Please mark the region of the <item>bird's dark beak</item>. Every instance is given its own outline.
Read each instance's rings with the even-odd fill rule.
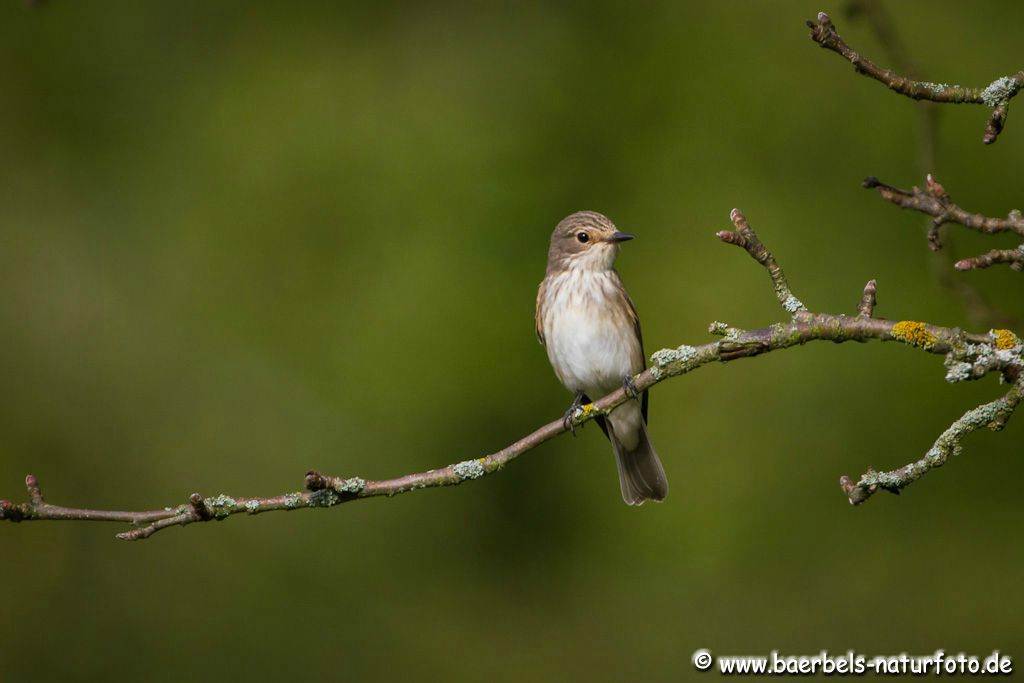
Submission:
[[[608,239],[612,242],[617,243],[627,241],[634,239],[634,235],[616,231]]]

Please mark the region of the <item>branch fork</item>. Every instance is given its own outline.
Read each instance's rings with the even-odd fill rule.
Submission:
[[[997,218],[968,212],[951,201],[947,190],[929,173],[923,188],[914,185],[910,190],[903,190],[882,182],[873,176],[865,179],[862,183],[863,187],[877,190],[880,196],[899,207],[916,211],[933,217],[928,233],[929,246],[934,251],[941,249],[940,227],[947,223],[956,223],[974,231],[989,235],[1011,233],[1024,239],[1024,217],[1019,210],[1011,210],[1005,218]],[[1024,242],[1015,248],[1007,249],[995,249],[981,255],[957,261],[954,267],[959,270],[986,268],[998,264],[1007,264],[1015,271],[1024,271]]]
[[[1002,429],[1024,397],[1024,343],[1009,330],[993,330],[984,335],[913,321],[891,321],[874,317],[878,287],[873,279],[866,283],[855,315],[811,313],[795,295],[775,257],[761,241],[740,210],[734,209],[729,216],[735,229],[716,233],[720,241],[742,248],[768,272],[776,298],[789,319],[764,328],[747,330],[716,321],[708,330],[721,339],[694,346],[686,345],[654,352],[649,368],[632,379],[636,392],[642,392],[659,383],[715,362],[728,362],[818,341],[892,341],[946,357],[947,382],[976,380],[995,372],[1011,387],[1003,397],[968,411],[942,434],[922,458],[893,471],[868,470],[855,481],[845,475],[839,482],[851,505],[863,503],[881,488],[896,493],[960,451],[963,437],[983,427]],[[314,508],[327,508],[365,498],[405,494],[420,489],[453,486],[495,473],[514,459],[568,430],[561,417],[497,452],[437,469],[379,481],[353,477],[333,477],[309,470],[304,477],[305,490],[266,498],[237,498],[222,494],[208,499],[194,492],[183,505],[142,512],[103,511],[56,506],[45,502],[35,476],[26,477],[27,502],[20,504],[0,500],[0,521],[67,520],[108,521],[130,524],[133,528],[117,535],[122,540],[143,540],[166,528],[222,520],[235,515]],[[573,425],[582,425],[630,400],[625,388],[619,388],[574,414]]]
[[[829,15],[819,11],[816,21],[808,20],[805,24],[811,29],[810,38],[824,48],[837,53],[852,64],[856,72],[869,77],[882,83],[895,92],[915,100],[926,100],[942,103],[983,105],[991,108],[992,112],[986,125],[983,140],[984,144],[992,144],[997,140],[1005,125],[1010,100],[1019,94],[1024,84],[1024,70],[1005,76],[999,77],[983,88],[977,88],[915,80],[879,66],[850,47],[838,33]]]

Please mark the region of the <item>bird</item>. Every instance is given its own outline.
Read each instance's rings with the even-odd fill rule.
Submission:
[[[646,365],[639,319],[635,307],[614,267],[621,244],[635,237],[618,230],[612,221],[603,214],[591,211],[579,211],[560,221],[551,235],[545,276],[538,288],[535,316],[536,333],[561,384],[576,396],[564,418],[565,427],[573,429],[573,417],[580,408],[622,386],[633,399],[623,403],[606,416],[595,418],[614,448],[622,497],[628,505],[639,505],[648,500],[662,501],[669,490],[664,469],[650,441],[647,429],[648,391],[637,397],[633,376],[643,371]]]

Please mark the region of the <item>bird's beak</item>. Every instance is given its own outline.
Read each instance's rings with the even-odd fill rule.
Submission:
[[[616,231],[607,239],[614,243],[617,243],[627,241],[634,239],[634,235]]]

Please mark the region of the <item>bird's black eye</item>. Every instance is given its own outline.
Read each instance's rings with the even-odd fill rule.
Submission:
[[[579,232],[576,237],[580,243],[587,243],[589,240],[589,234],[585,232]]]

